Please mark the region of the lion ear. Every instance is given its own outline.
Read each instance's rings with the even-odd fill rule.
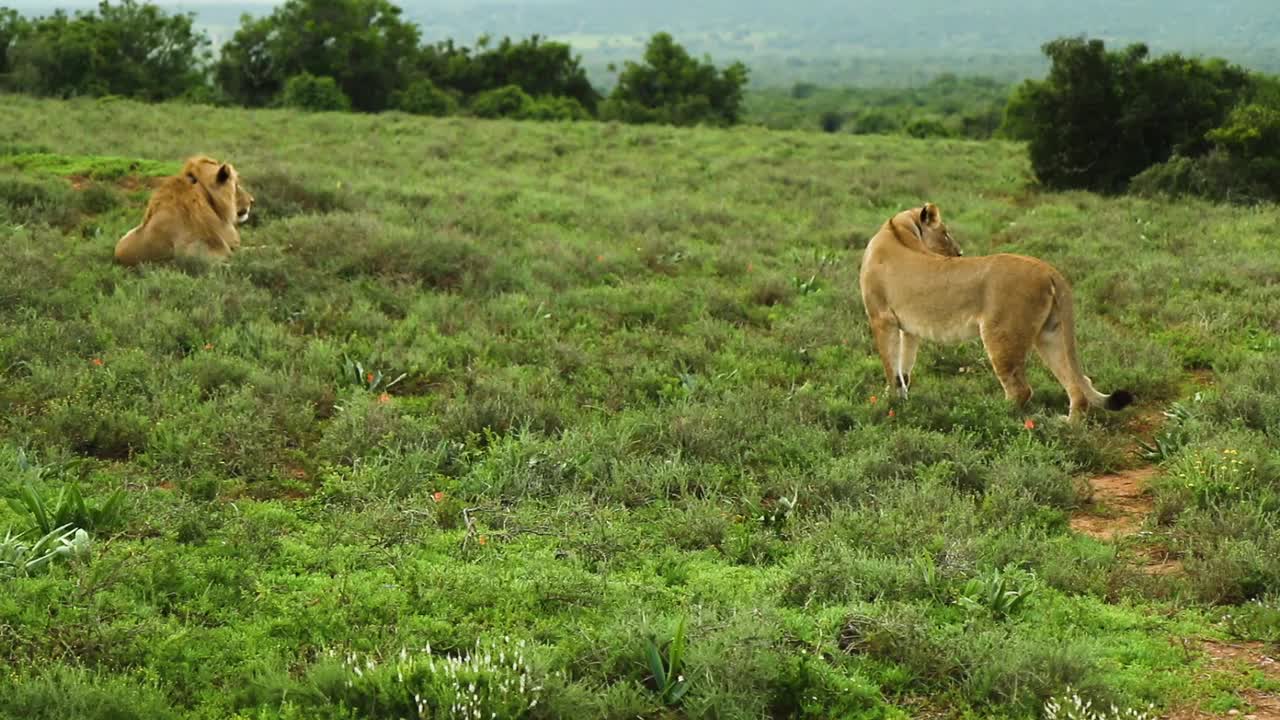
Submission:
[[[931,202],[927,202],[922,208],[920,212],[920,221],[922,225],[927,226],[934,224],[940,219],[940,212],[937,206]]]
[[[216,179],[219,184],[227,182],[231,176],[231,171],[228,165],[224,164],[219,167]]]

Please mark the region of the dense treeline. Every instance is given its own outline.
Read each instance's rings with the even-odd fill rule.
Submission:
[[[1040,181],[1048,187],[1085,189],[1103,192],[1135,191],[1201,194],[1221,199],[1280,199],[1280,78],[1251,72],[1220,59],[1189,58],[1175,53],[1152,59],[1146,46],[1137,43],[1119,51],[1107,50],[1102,41],[1063,37],[1042,48],[1053,64],[1046,79],[1027,81],[1016,89],[1007,105],[1003,131],[1010,136],[1027,140],[1033,168]]]
[[[0,88],[44,96],[117,95],[151,100],[180,99],[255,107],[288,106],[311,110],[401,111],[436,115],[466,113],[479,116],[571,120],[597,117],[628,122],[729,125],[738,121],[748,70],[737,62],[722,70],[691,56],[665,32],[653,36],[640,62],[626,62],[613,91],[606,98],[591,84],[581,62],[568,45],[534,36],[522,40],[482,38],[471,48],[453,42],[423,43],[418,26],[404,19],[401,9],[388,0],[288,0],[263,17],[242,16],[239,30],[214,59],[207,36],[194,30],[192,14],[169,14],[148,2],[103,0],[96,10],[26,19],[14,10],[0,9]]]

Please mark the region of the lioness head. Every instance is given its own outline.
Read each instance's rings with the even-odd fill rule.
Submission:
[[[925,245],[930,251],[940,255],[954,257],[963,255],[962,251],[941,219],[940,210],[934,203],[928,202],[919,211],[917,221],[921,231],[921,238]]]
[[[247,221],[254,203],[254,196],[241,185],[237,178],[236,187],[236,207],[237,211],[236,220],[237,223],[243,223]]]
[[[231,163],[223,163],[206,156],[188,158],[184,166],[184,172],[188,180],[194,185],[201,185],[208,192],[211,199],[216,198],[219,205],[224,208],[234,206],[234,222],[241,223],[247,221],[254,202],[253,196],[241,186],[239,174]]]

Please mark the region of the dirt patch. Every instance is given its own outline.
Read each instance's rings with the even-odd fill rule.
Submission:
[[[1255,642],[1228,643],[1213,641],[1205,641],[1202,645],[1203,652],[1216,664],[1235,665],[1258,670],[1268,678],[1280,680],[1280,662],[1270,653],[1270,649],[1265,643]]]
[[[1246,704],[1245,709],[1214,713],[1195,708],[1179,708],[1168,715],[1169,720],[1203,720],[1223,718],[1234,718],[1238,720],[1280,720],[1280,693],[1244,687],[1253,684],[1250,675],[1258,671],[1267,679],[1280,681],[1280,662],[1275,659],[1266,644],[1255,642],[1229,643],[1214,641],[1202,641],[1201,648],[1209,662],[1207,669],[1214,674],[1237,678],[1242,689],[1235,694]]]
[[[1073,530],[1102,540],[1111,541],[1136,533],[1146,516],[1152,511],[1153,503],[1146,493],[1148,480],[1157,473],[1154,467],[1143,467],[1096,477],[1090,480],[1091,493],[1083,510],[1071,517],[1070,524]]]
[[[1156,576],[1167,576],[1183,573],[1184,567],[1181,560],[1174,556],[1168,549],[1158,545],[1138,548],[1135,552],[1139,570],[1147,575]]]

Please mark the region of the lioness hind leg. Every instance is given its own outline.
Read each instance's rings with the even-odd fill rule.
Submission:
[[[900,392],[905,396],[911,384],[912,373],[916,359],[920,341],[920,337],[900,330],[900,348],[898,360],[898,369],[896,376]]]
[[[1060,329],[1041,332],[1037,338],[1036,349],[1039,356],[1068,394],[1070,405],[1068,419],[1073,420],[1079,419],[1089,406],[1087,391],[1078,381],[1065,339]]]
[[[124,235],[117,243],[114,250],[114,258],[122,264],[133,265],[140,261],[142,255],[141,248],[141,226],[137,226]]]
[[[900,360],[901,344],[902,335],[898,326],[891,318],[876,318],[870,322],[875,344],[881,359],[887,386],[891,388],[897,386],[897,364]]]
[[[1004,390],[1007,398],[1018,407],[1024,406],[1032,395],[1032,390],[1026,378],[1026,361],[1030,348],[1029,340],[1021,338],[1018,334],[985,324],[980,328],[980,335],[994,371]]]

